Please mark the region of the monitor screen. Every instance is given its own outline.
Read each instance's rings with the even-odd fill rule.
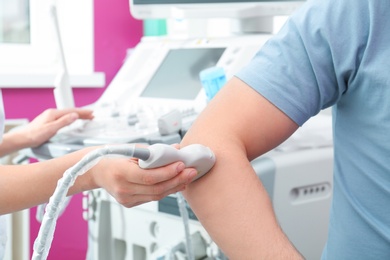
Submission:
[[[200,71],[216,65],[226,48],[189,48],[187,49],[171,49],[166,56],[150,80],[141,94],[140,97],[153,98],[162,98],[175,99],[194,100],[198,95],[202,87],[199,77]]]

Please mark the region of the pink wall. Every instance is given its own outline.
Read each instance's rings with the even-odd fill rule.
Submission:
[[[127,49],[133,47],[138,43],[142,33],[142,23],[133,19],[130,15],[128,0],[118,0],[114,1],[100,0],[95,0],[95,71],[104,72],[106,76],[106,85],[110,82],[122,64]],[[54,238],[48,259],[60,260],[65,259],[80,260],[85,258],[87,247],[87,222],[82,219],[81,195],[75,195],[65,212],[58,220]],[[28,118],[30,121],[46,108],[55,107],[55,103],[52,91],[52,89],[2,89],[6,116],[7,119]],[[76,106],[82,106],[87,105],[96,101],[105,90],[101,88],[87,88],[83,89],[77,88],[74,92]],[[35,208],[31,210],[31,249],[39,229],[39,224],[35,219]]]

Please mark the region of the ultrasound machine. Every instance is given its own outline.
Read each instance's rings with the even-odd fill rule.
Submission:
[[[183,21],[188,21],[186,32],[196,27],[191,35],[172,35],[157,37],[144,37],[129,54],[121,69],[96,103],[88,106],[95,110],[95,119],[89,122],[79,121],[61,131],[49,142],[30,151],[35,158],[44,159],[60,156],[89,145],[116,143],[163,143],[167,144],[178,143],[201,111],[208,105],[204,90],[199,80],[199,72],[210,67],[223,67],[227,80],[247,63],[272,34],[274,16],[287,15],[304,2],[287,0],[211,0],[207,1],[193,0],[130,0],[130,11],[136,19],[165,19],[176,26],[184,26]],[[330,115],[324,114],[305,126],[278,148],[252,161],[253,167],[266,188],[273,203],[278,220],[289,238],[306,259],[319,259],[327,237],[328,213],[332,196],[333,178],[332,174],[333,154],[330,123]],[[95,190],[87,193],[83,207],[89,230],[88,249],[88,259],[140,260],[161,259],[171,250],[173,259],[186,259],[184,247],[184,232],[175,194],[156,202],[152,202],[128,209],[120,205],[105,190]],[[188,206],[190,229],[196,259],[226,259]],[[222,36],[208,35],[213,21],[226,25],[233,30]],[[308,142],[305,134],[322,131],[325,135],[312,137]]]

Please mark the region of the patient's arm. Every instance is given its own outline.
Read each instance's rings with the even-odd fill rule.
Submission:
[[[209,146],[215,153],[217,160],[213,169],[206,175],[190,185],[184,193],[186,198],[199,219],[215,241],[230,259],[301,259],[300,255],[281,230],[275,218],[271,203],[266,192],[251,166],[249,161],[273,148],[282,142],[294,132],[298,127],[293,121],[264,98],[237,78],[233,78],[209,104],[182,141],[181,147],[192,143],[199,143]]]

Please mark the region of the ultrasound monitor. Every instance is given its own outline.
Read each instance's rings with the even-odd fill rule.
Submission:
[[[303,0],[221,0],[130,0],[130,9],[132,16],[138,19],[179,18],[236,18],[240,19],[263,16],[271,16],[288,15],[305,1]]]
[[[231,77],[243,64],[247,58],[253,56],[259,42],[250,38],[230,39],[187,40],[177,39],[167,39],[161,40],[153,38],[141,40],[111,83],[97,102],[96,107],[115,102],[115,106],[120,107],[121,113],[129,113],[140,106],[144,107],[165,108],[169,110],[175,107],[184,109],[191,108],[204,108],[206,99],[199,75],[201,71],[216,66],[224,67],[227,77]]]

